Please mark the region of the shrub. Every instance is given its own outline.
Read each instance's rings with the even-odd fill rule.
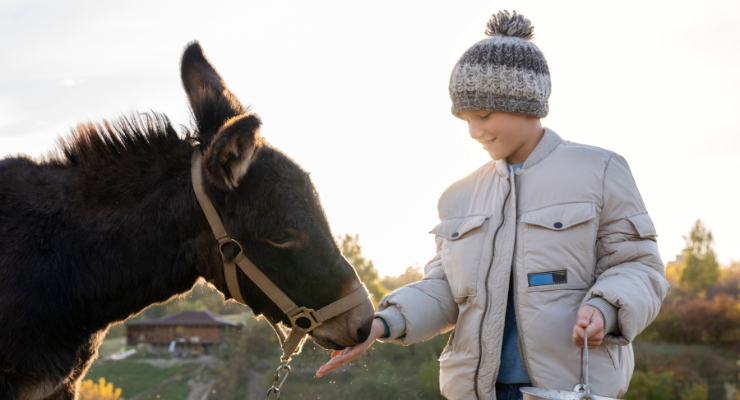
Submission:
[[[650,371],[645,372],[639,371],[635,371],[632,378],[628,392],[624,397],[625,400],[673,400],[676,398],[672,372],[655,373]]]
[[[703,382],[692,381],[683,383],[681,378],[675,377],[673,372],[669,371],[662,372],[642,371],[635,371],[631,381],[629,391],[624,397],[625,400],[708,400],[708,391],[707,384]]]
[[[698,343],[704,341],[718,343],[723,341],[736,339],[740,328],[740,313],[738,301],[724,293],[720,293],[711,300],[697,299],[690,300],[684,305],[677,308],[682,327],[687,339],[691,342]]]
[[[93,380],[86,380],[82,382],[79,392],[79,400],[125,400],[121,396],[121,388],[114,389],[113,384],[109,382],[107,384],[105,378],[100,377],[98,383],[94,383]]]
[[[640,339],[650,341],[664,341],[672,343],[681,343],[687,340],[681,321],[681,316],[673,309],[663,305],[660,312],[654,321],[640,335]]]
[[[672,399],[695,398],[701,394],[700,386],[708,393],[705,398],[714,399],[725,399],[728,394],[727,387],[738,388],[738,374],[740,370],[736,357],[732,352],[704,345],[672,345],[656,343],[642,343],[634,342],[635,356],[635,373],[629,389],[627,398],[648,400],[652,397],[645,397],[650,379],[657,379],[658,375],[664,374],[671,376],[673,382]],[[649,381],[641,383],[641,379]]]
[[[708,389],[706,384],[694,382],[688,385],[683,391],[680,395],[680,400],[704,400],[708,399]]]

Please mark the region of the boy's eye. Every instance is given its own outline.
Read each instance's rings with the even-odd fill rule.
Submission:
[[[484,120],[488,118],[492,113],[489,113],[483,116],[481,116],[481,120]]]

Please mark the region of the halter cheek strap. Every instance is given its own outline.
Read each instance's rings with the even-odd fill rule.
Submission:
[[[356,307],[370,297],[364,284],[352,293],[316,311],[303,307],[298,306],[253,263],[246,256],[240,243],[230,237],[226,231],[218,214],[204,190],[202,182],[202,154],[196,149],[193,154],[191,171],[193,186],[198,201],[212,229],[219,246],[219,250],[223,258],[223,246],[228,243],[233,243],[239,247],[239,254],[230,262],[224,261],[224,274],[228,289],[234,299],[238,302],[246,305],[239,287],[236,266],[288,316],[292,328],[287,338],[282,330],[278,325],[271,322],[280,340],[283,351],[282,361],[287,362],[302,345],[307,333],[315,329],[325,321]],[[310,324],[309,328],[304,329],[297,325],[298,319],[306,319]]]

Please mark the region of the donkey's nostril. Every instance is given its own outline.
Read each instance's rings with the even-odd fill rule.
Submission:
[[[370,335],[370,331],[372,324],[367,324],[357,329],[357,335],[356,339],[358,343],[362,343],[366,341]]]

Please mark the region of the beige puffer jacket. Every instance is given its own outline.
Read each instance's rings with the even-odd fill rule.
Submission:
[[[424,279],[396,290],[380,301],[379,312],[390,325],[392,337],[384,340],[407,345],[425,340],[455,328],[454,332],[439,359],[441,393],[450,399],[495,399],[495,380],[499,368],[510,272],[515,264],[514,286],[520,348],[524,364],[533,385],[537,387],[571,390],[579,382],[581,350],[572,343],[572,331],[579,308],[592,298],[600,297],[618,309],[618,334],[607,334],[603,344],[589,352],[589,377],[592,393],[613,397],[625,395],[634,366],[631,341],[653,321],[669,288],[656,243],[656,233],[626,162],[621,156],[607,150],[564,141],[547,127],[542,140],[515,176],[510,176],[505,161],[492,161],[450,186],[440,198],[438,208],[441,222],[434,230],[438,252],[426,266]]]

